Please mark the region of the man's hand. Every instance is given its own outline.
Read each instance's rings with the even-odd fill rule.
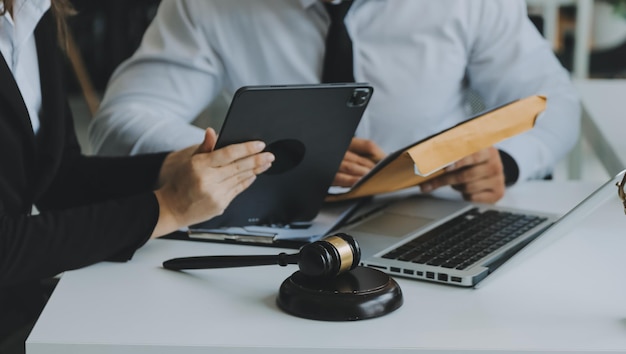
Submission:
[[[448,185],[462,193],[464,199],[470,201],[488,203],[494,203],[504,196],[505,188],[505,177],[502,162],[498,150],[493,147],[489,147],[466,157],[458,161],[453,165],[446,168],[445,173],[431,180],[420,185],[422,192],[429,192],[437,188]]]
[[[384,158],[386,154],[383,151],[377,144],[370,140],[359,138],[353,138],[333,182],[333,186],[350,187],[371,170],[377,162]]]

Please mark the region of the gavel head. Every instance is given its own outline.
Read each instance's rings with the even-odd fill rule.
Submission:
[[[316,277],[334,277],[340,274],[353,269],[359,264],[361,255],[360,249],[358,244],[352,236],[342,233],[338,233],[327,237],[302,247],[299,253],[299,260],[298,264],[301,272],[306,275]]]

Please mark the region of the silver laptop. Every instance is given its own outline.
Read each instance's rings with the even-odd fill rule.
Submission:
[[[615,184],[622,181],[623,171],[607,182],[560,219],[557,215],[510,208],[434,198],[426,196],[416,195],[401,198],[391,197],[380,199],[358,214],[339,230],[355,237],[362,249],[362,265],[379,269],[391,275],[467,287],[473,287],[540,235],[545,238],[549,232],[551,240],[569,231],[577,222],[609,199],[618,199]]]

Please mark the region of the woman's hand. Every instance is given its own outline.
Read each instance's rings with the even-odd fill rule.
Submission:
[[[255,141],[231,145],[218,150],[213,150],[216,139],[216,135],[214,129],[207,129],[203,143],[168,155],[163,165],[158,183],[159,189],[155,191],[160,207],[159,219],[152,236],[158,237],[195,223],[201,222],[222,214],[225,209],[236,196],[252,184],[257,175],[267,170],[274,160],[274,156],[267,152],[262,152],[265,147],[263,142]]]

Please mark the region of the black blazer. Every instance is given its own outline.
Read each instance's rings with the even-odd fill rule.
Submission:
[[[165,154],[161,154],[116,158],[82,156],[75,134],[71,113],[67,104],[61,71],[64,64],[64,57],[59,51],[53,16],[48,12],[42,19],[35,31],[42,89],[42,112],[39,134],[34,135],[26,108],[16,83],[4,60],[0,60],[0,320],[2,322],[7,299],[14,289],[39,279],[108,259],[123,260],[130,258],[135,250],[147,241],[158,219],[158,203],[152,191]],[[30,216],[31,205],[36,205],[41,215]]]

